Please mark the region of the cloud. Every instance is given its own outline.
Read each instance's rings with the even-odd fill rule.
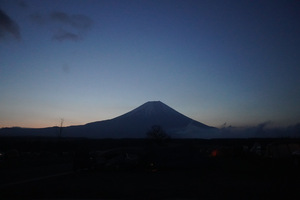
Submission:
[[[300,136],[300,123],[294,124],[296,125],[291,125],[287,127],[267,127],[272,124],[270,123],[272,122],[266,122],[250,127],[241,127],[225,126],[220,129],[220,131],[221,137],[228,138],[276,138],[280,137],[287,138],[299,138]]]
[[[84,38],[86,32],[91,28],[93,24],[93,19],[92,21],[89,17],[80,14],[70,15],[64,12],[56,11],[46,15],[44,15],[37,13],[32,14],[28,17],[30,17],[31,21],[39,25],[44,25],[49,26],[49,29],[52,25],[51,31],[52,29],[52,39],[59,41],[63,41],[68,40],[73,41],[77,41]]]
[[[30,20],[35,23],[39,25],[42,25],[47,23],[47,21],[46,17],[42,15],[39,13],[35,13],[30,15],[29,16]]]
[[[62,69],[63,73],[68,74],[70,73],[70,68],[68,64],[64,64],[62,67]]]
[[[50,14],[52,20],[65,25],[68,25],[78,30],[85,30],[89,29],[92,25],[92,20],[86,16],[84,15],[69,15],[63,12],[52,12],[51,15]]]
[[[28,6],[28,5],[24,0],[23,2],[22,0],[18,2],[18,5],[23,8],[27,8]]]
[[[0,9],[0,39],[5,37],[7,34],[11,34],[15,39],[20,40],[21,38],[20,29],[17,23],[13,20],[4,12]]]
[[[76,34],[70,32],[64,31],[66,30],[62,30],[54,34],[52,38],[55,40],[60,41],[69,40],[74,41],[78,41],[80,38],[80,36]]]

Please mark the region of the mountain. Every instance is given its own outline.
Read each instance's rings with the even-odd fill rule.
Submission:
[[[76,137],[99,138],[144,138],[153,125],[158,125],[162,127],[167,134],[174,138],[215,138],[218,131],[219,130],[189,118],[173,109],[160,101],[151,101],[142,105],[131,111],[113,119],[89,123],[84,125],[64,127],[62,133],[63,137]],[[41,129],[26,129],[27,134],[32,130],[37,134],[39,130],[45,135],[50,136],[52,131],[52,136],[57,136],[59,131],[57,126],[52,128]],[[17,132],[21,133],[22,129],[19,128]],[[0,131],[0,134],[4,131]]]

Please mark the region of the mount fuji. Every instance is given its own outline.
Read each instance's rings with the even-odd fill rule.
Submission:
[[[73,137],[96,138],[145,138],[148,131],[155,125],[159,125],[167,134],[173,138],[213,138],[218,137],[218,129],[204,124],[194,120],[178,112],[160,101],[149,101],[129,112],[115,118],[107,120],[94,122],[83,125],[64,127],[62,131],[62,137]],[[59,131],[57,126],[50,128],[35,129],[11,128],[6,128],[6,130],[0,130],[0,135],[19,135],[25,130],[24,134],[26,135],[30,133],[39,136],[56,136]],[[15,132],[19,132],[19,134]],[[7,133],[11,132],[11,134]]]

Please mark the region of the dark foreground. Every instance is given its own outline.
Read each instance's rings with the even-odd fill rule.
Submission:
[[[182,199],[244,199],[271,199],[275,198],[284,199],[293,199],[300,195],[300,178],[298,170],[268,163],[268,164],[258,161],[255,163],[249,163],[246,161],[232,161],[216,160],[211,163],[211,168],[206,167],[195,169],[170,169],[147,171],[131,170],[82,171],[74,173],[62,173],[53,177],[46,177],[41,179],[18,183],[1,187],[0,194],[0,199],[22,199],[26,198],[35,199],[85,199],[89,198],[98,199]],[[246,167],[241,167],[241,165],[246,165]]]
[[[283,147],[275,149],[272,157],[266,156],[267,146],[259,147],[258,151],[250,152],[236,147],[240,145],[245,147],[245,143],[237,145],[235,141],[235,148],[231,148],[233,144],[226,142],[211,143],[195,142],[183,144],[178,141],[174,143],[150,145],[147,149],[146,161],[150,161],[151,166],[141,165],[136,166],[130,165],[123,166],[119,158],[118,165],[100,166],[87,167],[73,172],[73,161],[69,154],[54,157],[49,156],[40,160],[31,158],[19,161],[18,165],[13,165],[0,168],[0,199],[275,199],[297,199],[300,195],[300,169],[298,161],[284,152]],[[134,150],[141,151],[146,151],[143,145]],[[294,144],[290,147],[296,148]]]

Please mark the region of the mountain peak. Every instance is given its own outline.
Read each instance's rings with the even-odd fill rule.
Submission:
[[[160,101],[149,101],[145,103],[140,106],[141,108],[141,106],[146,107],[146,106],[148,107],[152,106],[150,107],[156,106],[160,106],[164,105],[167,106],[167,105]]]
[[[206,125],[196,121],[182,114],[160,101],[149,101],[145,103],[129,112],[110,120],[111,126],[114,127],[109,134],[121,135],[130,134],[134,137],[140,137],[144,135],[153,125],[159,125],[169,134],[176,137],[182,137],[181,134],[184,136],[191,135],[191,132],[196,133],[195,136],[199,134],[207,131],[212,128]]]
[[[159,101],[149,101],[144,104],[158,104],[160,103],[165,104],[163,103],[162,102],[158,100]]]
[[[129,116],[136,115],[145,116],[161,115],[162,113],[166,113],[171,114],[177,113],[177,111],[176,111],[162,102],[160,101],[148,101],[130,112],[125,114],[126,115],[131,115]]]

